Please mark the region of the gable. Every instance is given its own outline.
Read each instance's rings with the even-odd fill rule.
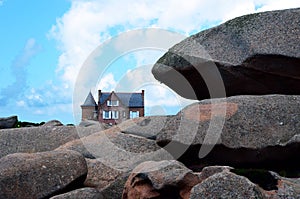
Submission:
[[[124,106],[131,107],[144,107],[144,105],[142,93],[114,93],[116,96],[121,102]],[[100,97],[100,99],[99,103],[101,104],[105,103],[107,99],[111,96],[112,93],[102,93]]]

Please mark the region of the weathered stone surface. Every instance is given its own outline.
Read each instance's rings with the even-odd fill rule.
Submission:
[[[30,153],[46,151],[52,150],[67,142],[78,138],[79,137],[76,131],[76,128],[72,127],[60,126],[48,126],[44,127],[31,127],[11,129],[0,130],[0,158],[8,154],[16,153],[20,152],[25,153]]]
[[[276,189],[267,191],[265,189],[263,192],[266,198],[269,199],[281,199],[292,198],[299,199],[300,197],[300,178],[287,178],[279,176],[278,174],[274,172],[270,172],[277,181]]]
[[[84,157],[80,154],[74,151],[50,151],[52,152],[32,153],[34,154],[24,153],[17,153],[6,156],[0,159],[0,198],[12,199],[35,198],[44,198],[52,195],[70,187],[75,188],[82,185],[87,173],[87,166]]]
[[[215,100],[204,100],[196,104],[190,105],[171,119],[165,126],[167,126],[157,135],[157,143],[176,156],[179,150],[190,147],[180,159],[180,160],[189,165],[197,164],[202,166],[219,164],[220,165],[227,165],[235,167],[243,166],[262,167],[267,166],[270,170],[289,167],[300,168],[299,154],[300,146],[300,96],[268,95],[266,96],[238,96]],[[206,146],[214,146],[213,150],[204,158],[199,160],[198,155],[200,147],[203,145],[211,121],[216,122],[211,124],[213,130],[208,134],[210,139],[206,140]],[[215,104],[213,110],[211,103]],[[227,108],[226,113],[222,108]],[[224,125],[222,122],[222,116],[224,120]],[[213,116],[211,120],[211,113]],[[218,129],[220,130],[218,135]]]
[[[129,176],[130,172],[123,172],[112,168],[104,164],[98,160],[96,159],[86,159],[88,170],[87,178],[86,179],[84,183],[84,186],[91,187],[93,187],[97,189],[105,199],[110,199],[121,198],[126,180]]]
[[[252,14],[236,18],[218,26],[201,32],[189,37],[173,47],[162,57],[157,61],[152,70],[154,77],[158,80],[167,85],[183,97],[193,99],[207,99],[211,97],[219,97],[224,96],[222,89],[222,83],[217,81],[222,78],[227,96],[253,94],[251,95],[274,94],[300,94],[300,40],[299,36],[300,32],[300,8]],[[211,89],[212,93],[209,93],[207,86]],[[209,95],[216,92],[213,96]]]
[[[122,133],[136,135],[150,139],[151,139],[155,140],[157,135],[164,127],[170,117],[171,116],[153,116],[149,117],[140,117],[125,121],[118,125],[118,127]]]
[[[239,176],[229,172],[223,171],[225,172],[218,173],[209,177],[208,178],[192,188],[190,196],[190,199],[205,199],[209,198],[213,199],[226,198],[263,198],[263,195],[258,187],[246,178],[242,176]]]
[[[0,129],[14,128],[16,125],[18,121],[18,117],[16,116],[12,116],[10,117],[0,118]]]
[[[62,123],[53,121],[45,124],[44,126],[36,127],[17,128],[11,129],[4,129],[0,130],[0,157],[10,154],[15,153],[30,153],[48,151],[53,150],[62,145],[70,141],[92,134],[96,132],[101,131],[102,128],[97,126],[85,127],[63,126],[59,125]]]
[[[62,194],[49,198],[52,199],[104,199],[102,195],[97,189],[91,188],[80,188],[82,189],[77,189],[73,191],[65,193],[66,194]]]
[[[129,172],[125,172],[124,174],[116,178],[115,181],[110,184],[103,189],[101,191],[102,196],[103,194],[103,198],[107,199],[111,199],[122,198],[122,194],[124,189],[125,184],[130,174]]]
[[[89,151],[85,146],[81,140],[82,139],[77,139],[66,143],[55,149],[56,150],[71,150],[76,151],[82,154],[85,158],[94,159],[96,158],[94,154]]]
[[[217,173],[226,172],[224,171],[230,172],[230,170],[234,168],[226,166],[225,166],[210,166],[203,168],[200,174],[199,173],[199,177],[200,181],[202,181],[213,175]]]
[[[132,170],[136,166],[140,163],[146,160],[153,160],[170,159],[171,157],[167,152],[159,147],[154,140],[147,139],[139,136],[121,133],[118,127],[112,127],[112,128],[75,140],[65,144],[58,148],[58,150],[66,149],[73,150],[77,151],[81,153],[87,158],[97,159],[98,160],[109,167],[113,168],[118,170],[127,172]]]
[[[85,121],[81,121],[79,125],[79,126],[83,127],[87,127],[95,125],[99,125],[101,124],[97,121],[91,120],[83,120]]]
[[[189,198],[190,191],[192,187],[200,182],[198,176],[194,174],[182,164],[174,160],[169,161],[165,160],[165,161],[156,162],[152,161],[145,162],[139,165],[133,170],[126,183],[122,199],[138,198],[142,199],[151,198]]]
[[[63,125],[60,121],[56,120],[52,120],[50,121],[49,121],[44,124],[43,123],[43,127],[52,127],[59,126],[63,126]]]
[[[117,178],[123,174],[123,172],[119,171],[108,166],[96,159],[86,159],[88,171],[87,177],[84,183],[85,186],[90,187],[94,187],[98,189],[99,190],[101,190],[114,182],[116,179]]]

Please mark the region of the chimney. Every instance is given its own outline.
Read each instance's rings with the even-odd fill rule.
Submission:
[[[100,106],[100,102],[101,94],[102,94],[100,89],[99,91],[98,89],[98,103]]]
[[[144,107],[144,96],[145,92],[146,91],[142,90],[142,95],[143,105]]]

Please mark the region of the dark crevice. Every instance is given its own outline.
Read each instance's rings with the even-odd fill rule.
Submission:
[[[252,182],[258,185],[265,190],[278,190],[278,186],[277,188],[278,183],[278,179],[268,171],[263,169],[245,169],[239,168],[241,169],[234,169],[230,171],[236,174],[243,176],[247,178]]]
[[[182,199],[182,197],[180,195],[179,188],[175,186],[167,185],[169,186],[165,186],[161,189],[157,191],[160,193],[160,197],[158,198],[165,199]]]
[[[187,146],[177,142],[173,142],[165,147],[168,152],[175,157],[178,156],[179,146],[182,149],[187,148],[187,150],[177,159],[184,164],[189,168],[196,172],[200,172],[204,167],[217,165],[230,166],[234,168],[255,169],[262,169],[276,172],[285,177],[294,178],[300,178],[300,143],[292,143],[285,146],[270,146],[260,149],[238,148],[229,148],[223,145],[215,145],[212,150],[208,155],[201,159],[199,159],[198,155],[201,145],[197,145]],[[166,146],[167,142],[161,143],[160,141],[159,146]],[[177,147],[169,146],[173,145]],[[171,149],[176,148],[173,150]]]
[[[159,193],[159,196],[157,197],[152,198],[155,199],[153,198],[161,199],[181,199],[179,187],[171,185],[166,185],[159,189],[154,189],[155,192]],[[143,186],[146,184],[150,186],[151,187],[153,187],[153,184],[149,178],[147,174],[143,173],[139,173],[131,180],[130,184],[133,188],[137,186]]]
[[[62,194],[84,187],[84,184],[83,184],[87,176],[87,174],[86,174],[84,175],[83,175],[79,177],[66,186],[64,188],[53,193],[52,194],[42,198],[43,199],[51,198],[51,197]]]

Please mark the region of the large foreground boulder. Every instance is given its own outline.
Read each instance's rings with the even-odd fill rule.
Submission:
[[[189,37],[173,47],[157,61],[152,70],[154,77],[161,82],[167,85],[183,97],[193,99],[203,99],[236,95],[247,94],[259,95],[266,94],[300,94],[300,17],[300,8],[285,10],[257,13],[236,18],[218,26],[201,32]]]
[[[166,149],[175,157],[189,166],[197,166],[201,169],[204,165],[227,165],[235,167],[242,167],[265,168],[278,171],[284,169],[291,171],[294,169],[299,170],[300,166],[300,156],[299,152],[300,148],[300,96],[270,95],[264,96],[237,96],[224,99],[204,100],[198,103],[188,106],[167,122],[166,126],[158,135],[156,140],[158,144]],[[200,148],[208,153],[199,158],[199,152]]]
[[[17,153],[6,156],[0,159],[0,198],[10,199],[37,198],[48,198],[53,195],[66,190],[82,186],[87,173],[87,166],[84,157],[80,154],[74,151],[50,151],[52,152],[32,153],[34,154],[24,153]]]
[[[4,129],[17,127],[16,126],[18,121],[18,117],[16,116],[12,116],[10,117],[0,118],[0,129]]]

